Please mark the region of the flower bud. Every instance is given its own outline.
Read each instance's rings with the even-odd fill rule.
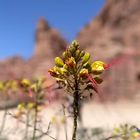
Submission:
[[[63,67],[67,72],[68,67],[65,63]]]
[[[72,47],[73,46],[77,49],[75,50],[79,49],[79,44],[75,39],[72,43]]]
[[[29,87],[31,84],[29,80],[27,79],[23,79],[21,82],[21,84],[25,87]]]
[[[93,74],[100,74],[105,70],[104,67],[105,63],[101,61],[96,61],[91,65]]]
[[[28,103],[28,109],[30,109],[30,110],[34,108],[35,104],[33,103]]]
[[[83,68],[83,70],[82,68],[79,74],[80,74],[80,77],[87,77],[88,73],[88,69]]]
[[[31,89],[33,92],[37,92],[38,88],[37,87],[37,83],[36,85],[35,83],[31,85]]]
[[[63,68],[55,67],[54,68],[54,69],[58,75],[60,74],[63,75],[66,71],[67,73],[67,70]]]
[[[62,59],[60,57],[56,57],[55,60],[55,65],[59,67],[63,67],[64,64]]]
[[[84,53],[86,52],[82,51],[81,50],[80,57],[82,57],[86,54]]]
[[[21,104],[18,105],[18,109],[20,110],[24,110],[25,106],[22,102]]]
[[[76,52],[76,56],[74,57],[79,58],[80,54],[80,50],[77,50]]]
[[[58,76],[57,72],[53,69],[51,69],[47,72],[49,72],[51,76],[56,77]]]
[[[76,63],[74,58],[72,57],[68,59],[68,61],[67,59],[65,63],[68,67],[73,68],[75,67]]]
[[[63,51],[62,57],[63,55],[64,60],[68,59],[71,55],[69,51],[67,49],[64,53]]]
[[[70,46],[69,49],[69,50],[72,56],[75,52],[76,50],[77,49],[73,46]]]
[[[83,62],[84,63],[86,63],[90,58],[90,54],[89,53],[85,53],[83,57],[82,56]]]

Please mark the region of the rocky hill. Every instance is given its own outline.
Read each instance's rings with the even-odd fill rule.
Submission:
[[[92,58],[98,59],[102,59],[109,63],[110,63],[111,67],[108,71],[105,76],[106,76],[104,84],[101,92],[103,93],[105,98],[111,97],[111,98],[115,99],[119,97],[126,98],[131,98],[138,95],[137,93],[140,93],[140,36],[140,1],[136,0],[106,0],[106,3],[100,14],[92,21],[83,28],[78,34],[77,39],[79,41],[83,48],[90,52],[94,57]]]
[[[95,50],[96,50],[95,54],[98,56],[102,56],[102,52],[105,57],[110,57],[123,49],[127,49],[128,51],[128,47],[132,47],[130,48],[135,50],[134,51],[139,48],[140,44],[140,18],[139,20],[140,12],[140,1],[136,0],[106,0],[106,3],[101,12],[96,18],[85,26],[79,33],[77,38],[83,46],[84,48],[89,50],[90,51],[94,49]],[[99,51],[101,47],[102,51]]]

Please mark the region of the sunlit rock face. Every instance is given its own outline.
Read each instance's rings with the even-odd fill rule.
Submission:
[[[36,77],[40,75],[45,74],[47,73],[48,69],[52,67],[54,60],[54,58],[62,53],[65,49],[67,44],[65,40],[62,37],[59,32],[55,29],[50,27],[48,23],[44,18],[40,18],[40,20],[38,21],[36,30],[35,35],[35,48],[33,56],[31,58],[28,63],[29,63],[30,66],[32,66],[30,71],[31,73],[27,75],[31,75],[30,74],[34,77],[34,76]]]
[[[66,42],[61,36],[59,32],[55,29],[50,27],[47,22],[44,18],[42,18],[38,21],[35,37],[35,48],[34,55],[38,57],[40,57],[44,56],[49,58],[53,58],[58,55],[60,55],[60,53],[64,50],[66,46]]]
[[[140,17],[140,1],[136,0],[107,0],[101,12],[97,17],[83,28],[78,34],[77,39],[79,41],[83,48],[93,54],[93,59],[102,59],[111,64],[110,69],[105,72],[105,81],[101,88],[101,92],[105,98],[111,98],[115,100],[120,97],[125,99],[129,98],[131,99],[136,96],[138,98],[140,91]]]

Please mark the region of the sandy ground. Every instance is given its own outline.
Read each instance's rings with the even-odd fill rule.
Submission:
[[[103,104],[92,103],[84,105],[82,112],[83,116],[82,117],[83,122],[83,126],[89,128],[98,127],[102,127],[106,129],[110,129],[123,123],[136,124],[134,125],[140,126],[140,103],[138,102],[126,102],[122,101],[124,102],[113,103]],[[62,120],[63,113],[61,110],[62,107],[58,105],[52,105],[51,107],[47,108],[42,112],[40,114],[41,119],[42,117],[43,123],[43,130],[45,131],[47,125],[48,127],[49,120],[53,120],[55,115],[55,122],[51,127],[50,131],[50,135],[54,137],[58,137],[58,140],[65,140],[64,127],[61,122]],[[23,136],[21,139],[21,135],[24,135],[24,131],[25,125],[16,120],[10,116],[8,116],[8,118],[6,122],[6,126],[3,135],[6,136],[8,132],[8,136],[9,140],[23,140]],[[67,124],[68,134],[69,140],[70,140],[71,136],[72,123],[72,119],[69,117],[67,120]],[[52,139],[46,136],[41,139],[42,140],[52,140]],[[3,112],[4,111],[0,111],[0,116],[2,116]],[[14,110],[10,110],[10,112],[14,112]],[[58,132],[60,133],[55,133]]]

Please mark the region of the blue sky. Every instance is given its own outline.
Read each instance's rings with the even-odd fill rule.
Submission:
[[[99,13],[103,6],[105,2],[105,0],[1,0],[0,3],[0,59],[2,59],[15,55],[19,55],[25,58],[29,58],[32,55],[34,47],[34,36],[36,25],[37,22],[40,17],[44,17],[48,21],[51,26],[57,28],[65,38],[69,41],[73,40],[76,36],[76,35],[85,24],[89,22]]]

